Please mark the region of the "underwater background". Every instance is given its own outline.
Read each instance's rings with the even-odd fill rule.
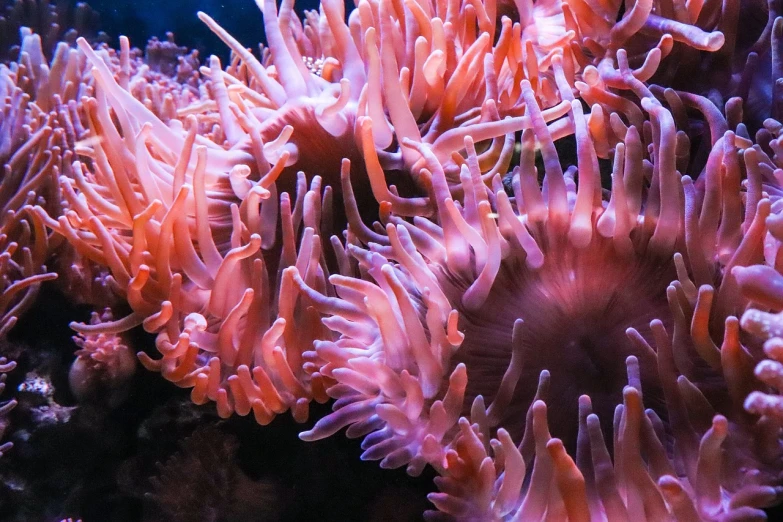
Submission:
[[[228,55],[227,47],[197,18],[196,12],[203,11],[222,24],[224,28],[248,46],[254,45],[263,38],[263,16],[253,1],[234,0],[230,1],[206,0],[156,2],[99,0],[88,4],[100,13],[101,28],[109,34],[116,36],[121,34],[129,37],[132,42],[145,42],[154,35],[163,40],[167,32],[173,32],[178,44],[193,49],[197,49],[204,58],[209,54]],[[318,2],[311,0],[295,3],[296,12],[318,8]]]

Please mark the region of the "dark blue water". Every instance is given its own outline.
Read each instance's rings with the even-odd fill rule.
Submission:
[[[132,45],[143,48],[147,40],[152,36],[156,36],[163,40],[167,31],[173,32],[177,43],[199,51],[203,57],[213,53],[222,57],[228,55],[224,45],[202,24],[195,14],[199,11],[204,11],[217,21],[244,45],[255,48],[257,43],[264,41],[263,32],[263,16],[253,0],[173,0],[165,2],[150,0],[88,0],[89,5],[100,13],[101,29],[114,38],[120,35],[129,36]],[[296,0],[295,9],[301,16],[303,10],[317,9],[319,2],[315,0]]]

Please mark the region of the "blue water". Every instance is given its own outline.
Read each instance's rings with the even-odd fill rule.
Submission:
[[[174,32],[177,43],[192,48],[198,49],[203,57],[209,54],[228,55],[225,47],[198,19],[196,15],[197,11],[204,11],[216,20],[242,43],[249,47],[255,47],[257,43],[263,42],[263,17],[254,0],[172,0],[164,2],[152,0],[88,0],[89,5],[100,14],[100,28],[114,38],[120,35],[129,36],[132,45],[143,48],[147,40],[154,35],[164,40],[167,31]],[[319,2],[315,0],[296,0],[295,9],[299,13],[306,9],[317,9]]]

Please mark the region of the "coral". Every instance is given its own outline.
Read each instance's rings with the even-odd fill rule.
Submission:
[[[118,334],[81,334],[72,338],[80,349],[75,352],[76,358],[69,369],[69,383],[71,391],[79,400],[100,399],[110,405],[116,405],[124,399],[128,391],[128,385],[136,370],[136,358]],[[90,322],[91,325],[98,325],[104,322],[111,322],[113,318],[112,310],[106,308],[101,315],[93,311]]]
[[[198,51],[190,51],[185,47],[179,46],[175,43],[173,33],[169,32],[166,36],[166,41],[161,41],[154,37],[149,40],[144,50],[144,60],[151,70],[160,73],[165,76],[174,77],[181,83],[189,79],[194,71],[198,70],[200,63]]]

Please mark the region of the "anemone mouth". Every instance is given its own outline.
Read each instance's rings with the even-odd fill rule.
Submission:
[[[320,125],[316,116],[316,106],[307,98],[291,99],[262,123],[260,130],[262,142],[267,145],[278,139],[288,125],[294,128],[290,138],[284,146],[292,152],[293,160],[286,166],[278,179],[285,189],[293,189],[296,181],[296,171],[302,171],[309,175],[321,175],[325,180],[327,185],[340,186],[339,178],[340,166],[343,158],[351,160],[352,164],[360,164],[361,153],[352,134],[352,130],[355,124],[356,116],[355,111],[345,111],[346,127],[343,132],[335,135]]]
[[[672,321],[666,289],[677,276],[673,260],[648,253],[618,254],[611,240],[595,234],[586,248],[576,248],[565,238],[539,242],[544,248],[544,265],[532,270],[520,259],[511,257],[502,264],[485,304],[477,310],[459,309],[465,339],[453,364],[465,363],[469,378],[463,407],[467,412],[477,395],[482,395],[489,404],[495,399],[514,350],[512,336],[515,321],[522,319],[521,341],[522,371],[511,400],[495,420],[517,440],[523,435],[527,411],[535,399],[540,372],[547,370],[550,375],[550,426],[553,436],[562,439],[567,448],[576,443],[579,396],[590,396],[595,412],[610,433],[615,406],[623,402],[623,388],[628,382],[626,359],[634,355],[639,362],[642,389],[645,393],[645,405],[654,409],[663,419],[667,416],[658,376],[655,353],[625,333],[631,327],[650,345],[654,345],[649,322],[658,319],[668,328]],[[458,297],[465,291],[457,278],[450,278],[447,295]]]
[[[294,159],[282,171],[277,179],[277,189],[293,196],[296,192],[297,172],[303,172],[309,179],[317,175],[323,177],[323,185],[332,187],[334,199],[332,206],[335,212],[332,223],[327,224],[337,229],[347,225],[341,186],[341,164],[347,160],[350,165],[351,185],[357,194],[367,194],[373,192],[365,166],[366,162],[358,138],[356,111],[344,110],[345,130],[336,136],[319,123],[316,105],[309,99],[304,98],[290,101],[264,122],[260,130],[261,140],[264,144],[272,143],[282,135],[287,126],[293,127],[293,132],[284,147],[291,152]],[[394,186],[399,194],[406,197],[418,196],[422,192],[406,169],[390,168],[384,170],[384,176],[389,184]],[[363,222],[370,223],[378,218],[379,206],[374,198],[357,197],[357,207]],[[392,146],[398,146],[395,141]]]

